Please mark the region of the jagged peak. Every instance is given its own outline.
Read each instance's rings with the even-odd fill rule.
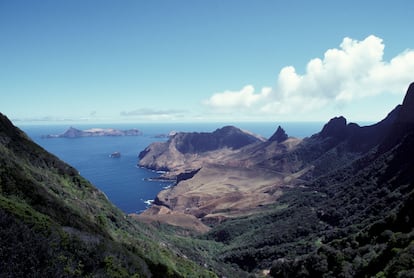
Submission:
[[[276,131],[268,140],[269,142],[273,142],[275,141],[279,143],[280,143],[288,139],[288,136],[283,128],[279,125]]]
[[[330,137],[342,137],[346,134],[347,120],[342,116],[338,117],[333,118],[326,124],[325,125],[320,133],[320,134],[323,138]]]
[[[414,82],[410,84],[405,96],[402,104],[400,110],[397,121],[401,123],[414,123]]]
[[[403,105],[413,105],[414,103],[414,82],[410,84],[408,88],[405,96],[403,101]]]

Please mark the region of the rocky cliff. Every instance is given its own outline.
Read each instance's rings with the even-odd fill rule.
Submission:
[[[220,159],[222,157],[245,146],[257,143],[262,142],[264,139],[250,133],[231,126],[228,126],[218,129],[211,133],[205,132],[200,133],[196,132],[189,133],[179,132],[175,134],[166,142],[158,142],[154,143],[149,146],[139,154],[139,166],[157,170],[169,171],[170,175],[174,177],[181,172],[186,172],[195,170],[200,168],[203,164]]]

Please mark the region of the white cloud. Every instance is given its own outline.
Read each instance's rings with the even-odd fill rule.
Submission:
[[[227,91],[220,93],[215,94],[209,99],[204,102],[208,105],[215,108],[248,108],[258,103],[262,100],[268,97],[271,91],[271,88],[263,88],[259,94],[255,94],[255,90],[252,85],[248,85],[244,87],[239,91]]]
[[[298,74],[295,68],[291,66],[282,68],[277,78],[274,88],[265,88],[258,94],[252,85],[247,85],[239,91],[227,91],[220,93],[215,93],[204,103],[214,109],[226,108],[228,112],[242,109],[253,112],[258,111],[269,114],[276,115],[286,114],[294,112],[305,113],[318,110],[328,106],[337,105],[345,105],[355,100],[373,96],[384,93],[393,93],[402,94],[414,79],[414,50],[406,50],[388,61],[384,61],[384,44],[381,38],[372,35],[360,41],[349,38],[344,38],[339,48],[329,49],[325,52],[323,58],[314,58],[309,61],[304,74]]]
[[[129,117],[135,119],[141,120],[160,121],[165,121],[178,119],[182,118],[187,111],[186,110],[168,109],[160,109],[142,108],[141,108],[129,111],[124,111],[120,112],[120,115],[124,117]]]

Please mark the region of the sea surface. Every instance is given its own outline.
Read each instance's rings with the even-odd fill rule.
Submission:
[[[167,182],[150,181],[146,179],[159,176],[159,173],[146,169],[137,167],[139,153],[151,143],[157,141],[166,141],[166,138],[156,138],[161,134],[167,134],[171,131],[198,132],[211,132],[224,126],[224,124],[214,123],[191,124],[187,123],[172,123],[170,124],[115,124],[73,125],[76,129],[101,128],[110,128],[123,129],[137,128],[143,132],[144,136],[104,137],[92,137],[71,139],[65,138],[54,138],[50,139],[42,138],[43,135],[64,133],[71,125],[22,125],[18,127],[23,130],[37,143],[47,150],[74,167],[86,178],[107,195],[114,204],[126,213],[139,213],[146,209],[158,192],[172,184]],[[323,123],[295,123],[281,124],[289,136],[303,138],[319,132],[323,128]],[[271,123],[238,123],[232,125],[268,138],[276,131],[278,125]],[[117,151],[121,153],[121,158],[109,158],[110,154]]]

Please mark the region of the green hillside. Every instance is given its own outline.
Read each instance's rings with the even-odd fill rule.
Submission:
[[[0,277],[188,277],[194,275],[198,277],[216,277],[213,273],[184,257],[177,254],[173,247],[163,241],[155,229],[131,220],[107,200],[105,195],[78,174],[76,170],[44,150],[33,142],[21,131],[14,127],[5,116],[0,115],[0,227]]]

